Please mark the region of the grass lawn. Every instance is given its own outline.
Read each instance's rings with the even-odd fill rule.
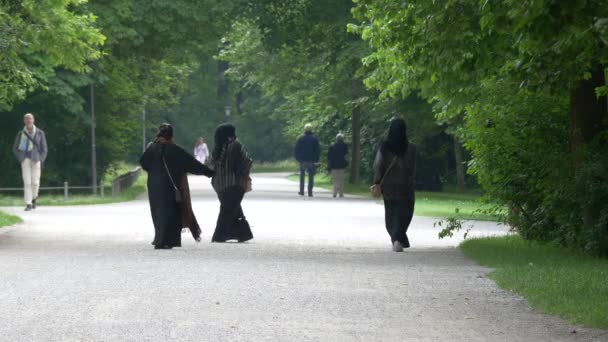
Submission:
[[[428,192],[416,192],[416,198],[415,213],[422,216],[437,217],[443,218],[448,217],[452,217],[464,220],[497,221],[501,220],[500,216],[482,212],[492,208],[492,205],[480,201],[481,195],[472,193]]]
[[[464,220],[468,219],[475,220],[494,221],[499,220],[499,216],[484,213],[479,210],[492,208],[491,206],[480,202],[481,195],[476,193],[436,192],[416,192],[416,197],[415,214],[421,216],[444,218],[449,217],[453,217]],[[371,197],[368,184],[349,184],[348,181],[345,185],[345,192],[349,194]],[[323,174],[318,174],[315,178],[315,186],[327,189],[333,189],[331,178],[327,175]],[[293,181],[299,182],[299,175],[293,175],[288,178]],[[458,213],[455,212],[458,207]]]
[[[111,181],[118,176],[129,171],[133,170],[135,166],[126,164],[120,164],[104,175],[104,186],[105,198],[99,195],[95,196],[87,193],[82,193],[70,192],[68,199],[64,199],[63,192],[51,194],[42,190],[38,203],[42,206],[56,206],[79,205],[102,204],[116,203],[134,200],[146,191],[146,185],[147,175],[144,171],[136,182],[131,188],[127,189],[117,196],[111,196]],[[23,199],[21,195],[15,196],[0,195],[0,206],[23,206]]]
[[[268,163],[264,163],[254,162],[252,169],[252,172],[257,173],[261,173],[284,172],[296,172],[299,168],[298,164],[292,160],[287,160],[283,161]]]
[[[525,297],[532,307],[546,313],[559,316],[572,323],[599,328],[608,328],[608,259],[597,258],[554,246],[525,241],[517,235],[503,237],[466,240],[460,247],[465,254],[483,266],[496,268],[489,276],[502,287]]]
[[[21,218],[20,218],[16,216],[10,215],[0,211],[0,228],[2,227],[11,226],[16,224],[22,222]]]

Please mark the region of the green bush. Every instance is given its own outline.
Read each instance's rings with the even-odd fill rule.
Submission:
[[[509,89],[506,85],[498,83],[492,88],[492,98],[486,101],[491,104],[472,109],[467,118],[468,141],[467,146],[473,151],[474,161],[471,169],[490,196],[511,208],[510,222],[525,239],[552,242],[598,254],[608,255],[608,185],[606,177],[608,173],[608,150],[605,138],[599,137],[597,141],[586,146],[576,155],[571,150],[567,99],[543,92],[530,93]],[[520,103],[517,108],[511,103]]]

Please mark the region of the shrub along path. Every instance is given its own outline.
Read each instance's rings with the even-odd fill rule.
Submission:
[[[325,191],[311,199],[298,197],[293,183],[285,179],[285,175],[256,175],[253,182],[255,191],[246,197],[244,208],[257,239],[247,244],[208,244],[217,213],[218,203],[205,178],[191,178],[194,209],[203,228],[204,242],[196,245],[185,233],[183,249],[153,250],[150,244],[153,232],[147,202],[142,200],[119,204],[67,207],[44,207],[23,217],[25,224],[0,231],[0,321],[0,336],[9,341],[113,340],[129,341],[164,340],[197,341],[239,340],[244,341],[276,340],[371,341],[597,341],[607,338],[604,331],[577,327],[531,309],[523,299],[499,288],[486,275],[489,270],[475,264],[454,247],[462,241],[460,235],[450,240],[437,241],[431,218],[416,217],[410,232],[414,248],[403,253],[391,253],[383,225],[383,209],[372,201],[353,198],[336,201]],[[490,222],[478,224],[478,234],[502,235],[505,229]]]

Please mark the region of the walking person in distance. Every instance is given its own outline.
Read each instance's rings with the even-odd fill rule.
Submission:
[[[306,124],[304,128],[305,132],[304,134],[298,138],[295,148],[295,157],[300,166],[300,188],[299,195],[304,197],[305,177],[306,173],[308,176],[308,196],[313,197],[314,180],[317,164],[320,158],[320,145],[318,140],[313,131],[311,124]]]
[[[35,118],[33,114],[28,113],[24,115],[24,128],[17,133],[13,146],[13,152],[21,165],[22,176],[24,188],[24,199],[26,206],[25,211],[29,211],[36,209],[39,192],[42,166],[46,159],[48,152],[47,140],[44,131],[35,126]]]
[[[407,232],[413,216],[415,201],[414,183],[415,175],[415,146],[408,142],[406,122],[402,119],[393,119],[390,124],[388,134],[377,152],[374,164],[374,184],[381,190],[381,194],[384,199],[385,215],[385,224],[395,252],[402,252],[404,248],[410,248]]]
[[[197,142],[194,148],[194,155],[197,160],[202,164],[206,164],[207,161],[209,157],[209,150],[205,140],[202,136],[197,141]]]
[[[348,145],[344,141],[344,135],[340,132],[336,137],[336,142],[329,147],[328,154],[328,168],[331,174],[333,183],[333,197],[336,198],[339,194],[339,197],[344,197],[345,170],[348,165],[348,161],[346,160],[346,156],[348,153]]]

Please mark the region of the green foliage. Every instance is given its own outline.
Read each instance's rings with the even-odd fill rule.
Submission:
[[[490,275],[500,286],[525,297],[532,307],[547,313],[560,316],[573,324],[580,324],[591,327],[608,328],[608,259],[596,258],[556,246],[525,241],[517,235],[504,237],[466,240],[461,246],[462,252],[482,265],[496,269]]]
[[[299,170],[299,166],[292,158],[287,160],[280,161],[274,162],[265,162],[257,163],[259,162],[254,163],[253,167],[252,172],[257,173],[275,173],[279,172],[284,173],[291,173],[295,172]]]
[[[283,14],[282,3],[264,2],[254,5],[250,11],[258,13],[263,10],[269,12],[236,21],[225,39],[226,43],[218,56],[229,63],[228,75],[244,99],[252,93],[262,97],[256,106],[267,104],[261,111],[274,122],[278,122],[284,134],[273,146],[292,146],[297,137],[302,134],[304,123],[312,123],[325,151],[333,143],[338,132],[342,132],[348,137],[352,136],[352,115],[355,107],[362,112],[361,143],[361,174],[368,183],[372,175],[371,169],[377,146],[385,134],[390,118],[403,115],[410,124],[412,142],[419,144],[420,170],[417,183],[421,189],[440,190],[449,170],[448,158],[451,152],[450,138],[444,134],[445,128],[436,124],[430,114],[432,110],[429,104],[415,96],[404,99],[378,99],[377,91],[365,89],[360,82],[364,72],[360,60],[368,51],[364,44],[345,31],[344,26],[351,19],[349,11],[353,4],[341,1],[321,4],[314,1],[300,1]],[[281,15],[271,15],[277,10]],[[257,130],[249,125],[248,129]]]
[[[135,160],[141,151],[142,111],[146,108],[149,113],[149,122],[142,125],[156,127],[171,106],[176,105],[184,95],[189,77],[198,67],[201,55],[209,56],[216,51],[220,35],[226,23],[224,17],[232,8],[232,3],[211,0],[205,1],[141,1],[121,0],[84,2],[63,0],[43,3],[27,0],[0,3],[0,29],[11,34],[0,36],[0,78],[13,79],[12,73],[17,71],[26,81],[1,83],[0,95],[4,92],[4,86],[11,86],[11,98],[6,101],[0,96],[0,108],[6,109],[16,100],[24,98],[28,92],[36,91],[3,115],[9,123],[0,128],[2,134],[0,138],[4,151],[0,158],[8,167],[3,170],[0,183],[5,186],[16,186],[20,181],[18,166],[10,150],[16,131],[22,127],[21,118],[25,112],[33,112],[37,118],[37,124],[46,131],[50,150],[43,178],[43,185],[58,185],[66,181],[78,185],[90,184],[90,86],[94,84],[96,118],[98,175],[102,175],[115,161]],[[98,46],[103,42],[104,36],[108,39],[103,47]],[[94,63],[85,64],[88,60],[98,58]]]
[[[44,83],[52,73],[53,68],[60,66],[78,72],[87,71],[87,61],[99,58],[100,54],[98,47],[104,42],[104,36],[93,25],[95,17],[88,13],[78,13],[79,8],[85,1],[75,0],[47,1],[22,0],[24,1],[0,1],[0,109],[6,110],[11,108],[15,101],[24,99],[27,94]]]
[[[170,122],[174,125],[176,141],[188,151],[192,150],[197,139],[201,136],[205,138],[209,148],[213,148],[213,136],[215,127],[226,120],[223,100],[217,96],[218,80],[221,74],[218,68],[218,63],[209,56],[199,62],[184,82],[182,91],[177,102],[163,110],[149,106],[150,122],[156,123],[152,128],[151,136],[155,132],[159,122]]]
[[[448,123],[472,154],[470,168],[486,191],[501,204],[511,207],[511,221],[525,238],[546,241],[554,241],[595,253],[608,253],[607,203],[605,197],[607,164],[605,137],[608,122],[598,120],[594,130],[600,132],[594,139],[583,144],[575,138],[581,133],[575,123],[587,121],[574,109],[588,104],[576,103],[575,93],[581,89],[581,81],[590,78],[593,72],[604,69],[608,59],[606,20],[608,8],[603,1],[574,1],[514,0],[496,2],[484,1],[410,1],[406,2],[358,0],[352,14],[361,22],[348,28],[357,33],[375,49],[362,60],[371,71],[364,82],[370,87],[378,89],[384,97],[404,97],[414,92],[433,103],[438,120]],[[606,118],[606,107],[598,106],[594,116]],[[591,96],[605,94],[604,80]]]
[[[90,11],[98,16],[98,25],[108,38],[106,46],[107,52],[120,59],[135,57],[145,57],[155,60],[170,60],[179,63],[187,63],[197,59],[201,53],[208,53],[216,49],[215,42],[225,29],[229,13],[233,7],[233,1],[207,0],[157,0],[153,1],[143,0],[91,0],[87,6]]]
[[[248,150],[254,160],[261,162],[279,161],[292,157],[293,151],[293,146],[290,140],[286,137],[284,128],[288,125],[285,116],[274,115],[274,110],[280,100],[275,97],[264,97],[259,92],[249,91],[247,92],[242,92],[244,100],[239,106],[240,110],[231,121],[238,127],[239,137],[247,147]]]
[[[608,16],[608,10],[603,1],[585,1],[555,2],[540,0],[490,2],[456,1],[411,1],[405,4],[389,1],[356,0],[357,5],[352,13],[363,22],[359,25],[350,25],[348,29],[359,34],[376,50],[364,59],[364,63],[375,70],[366,80],[367,85],[381,89],[384,95],[406,95],[419,89],[424,97],[440,102],[442,114],[457,115],[486,91],[479,83],[495,78],[499,81],[511,81],[522,87],[541,87],[559,91],[570,87],[595,65],[605,63],[608,57],[605,47],[605,25],[597,19]]]
[[[463,222],[455,217],[451,216],[433,223],[433,226],[436,227],[443,228],[438,234],[438,238],[442,239],[446,237],[453,237],[454,233],[459,232],[463,227]],[[464,235],[464,239],[466,239],[470,230],[470,228],[465,231]],[[455,208],[455,214],[459,214],[460,210],[459,208]]]

